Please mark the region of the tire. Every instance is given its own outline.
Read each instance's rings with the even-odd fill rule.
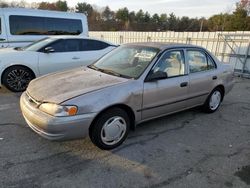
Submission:
[[[219,88],[215,88],[210,94],[207,99],[203,106],[203,111],[207,113],[212,113],[216,111],[219,107],[222,101],[223,97],[223,93],[221,89]]]
[[[25,91],[30,81],[35,78],[34,73],[29,69],[25,67],[21,66],[14,66],[7,68],[4,72],[2,76],[2,82],[4,86],[8,89],[13,92],[20,92]]]
[[[130,126],[130,120],[128,114],[123,110],[119,108],[113,108],[104,112],[96,119],[90,132],[90,137],[92,141],[95,145],[101,149],[106,150],[114,149],[115,148],[122,144],[123,142],[126,138],[128,134]]]

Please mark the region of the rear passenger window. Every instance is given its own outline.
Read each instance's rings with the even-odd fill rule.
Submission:
[[[84,39],[83,41],[82,39],[82,51],[88,51],[97,50],[101,50],[107,48],[109,45],[110,47],[110,45],[104,42],[95,40]]]
[[[207,56],[208,60],[208,70],[216,68],[215,64],[211,58]]]
[[[209,56],[208,58],[207,55],[203,52],[195,50],[188,50],[187,53],[187,60],[189,65],[189,69],[190,73],[192,73],[204,71],[209,70],[215,68],[215,65]]]

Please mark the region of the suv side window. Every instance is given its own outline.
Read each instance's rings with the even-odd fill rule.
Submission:
[[[199,72],[203,71],[210,70],[215,68],[215,64],[214,63],[211,59],[211,58],[207,56],[204,52],[197,50],[187,50],[187,60],[189,67],[190,74],[191,73]]]
[[[108,47],[109,45],[110,47],[110,45],[104,42],[95,40],[83,39],[82,42],[82,50],[80,51],[88,51],[97,50],[101,50]]]
[[[48,45],[48,46],[53,48],[55,51],[56,52],[65,52],[64,40],[59,40],[53,43]]]
[[[183,75],[185,74],[185,73],[184,54],[182,50],[173,50],[165,53],[160,59],[157,64],[153,69],[154,72],[161,71],[166,72],[168,77],[171,77]]]
[[[65,41],[64,39],[65,52],[68,52],[81,51],[81,41],[78,39],[66,39]]]
[[[50,47],[52,47],[55,51],[55,52],[59,53],[57,52],[71,52],[80,51],[81,49],[81,40],[75,39],[62,39],[55,41],[56,42],[50,44],[45,47],[45,48],[49,46]]]

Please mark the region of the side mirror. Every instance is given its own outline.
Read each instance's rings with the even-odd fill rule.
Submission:
[[[152,70],[148,76],[145,81],[149,81],[147,82],[151,81],[163,79],[166,79],[168,76],[166,72],[160,71],[158,71],[154,72]]]
[[[44,50],[45,53],[51,53],[55,52],[54,48],[50,47],[46,47]]]

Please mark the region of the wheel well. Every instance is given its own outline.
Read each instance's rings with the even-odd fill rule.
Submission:
[[[99,118],[101,114],[113,108],[118,108],[122,109],[127,113],[130,118],[130,129],[134,130],[135,128],[135,115],[133,111],[129,106],[122,104],[116,104],[118,105],[114,105],[107,108],[98,113],[98,114],[94,119],[91,124],[89,128],[89,135],[91,135],[91,133],[93,126],[98,118]]]
[[[223,85],[219,85],[214,88],[219,88],[222,92],[222,100],[223,100],[225,93],[225,89]]]
[[[28,69],[30,71],[31,71],[32,74],[35,79],[36,76],[33,70],[28,67],[24,65],[13,65],[11,66],[10,66],[6,68],[5,69],[2,73],[1,78],[1,83],[3,83],[3,76],[5,72],[9,69],[13,67],[22,67]]]

